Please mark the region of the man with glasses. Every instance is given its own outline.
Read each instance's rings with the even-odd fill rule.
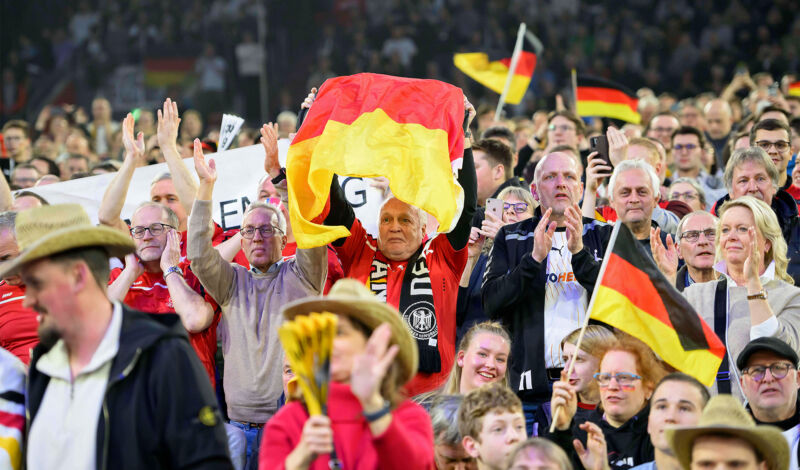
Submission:
[[[212,244],[212,195],[217,176],[214,161],[205,162],[200,140],[194,141],[194,161],[199,183],[189,222],[188,255],[192,269],[208,292],[221,305],[222,315],[219,326],[224,362],[224,388],[230,424],[244,431],[247,442],[247,469],[257,465],[260,440],[264,425],[275,414],[282,391],[282,366],[284,353],[278,338],[278,330],[283,320],[280,311],[282,306],[291,301],[320,294],[325,282],[327,270],[327,246],[297,250],[294,259],[283,262],[281,252],[286,243],[286,222],[280,210],[272,205],[261,202],[250,203],[243,216],[241,246],[250,265],[250,270],[238,264],[226,262]],[[277,132],[264,142],[268,160],[277,160]],[[278,180],[272,179],[283,199],[287,197],[285,178],[282,173]]]
[[[656,139],[660,141],[668,151],[671,150],[671,138],[674,132],[681,126],[678,118],[674,113],[667,111],[663,111],[656,114],[649,122],[645,130],[645,137]],[[668,157],[667,164],[671,163]]]
[[[780,428],[790,447],[790,470],[798,470],[798,442],[800,442],[800,408],[798,404],[798,387],[800,387],[800,374],[797,369],[798,363],[798,355],[793,349],[781,340],[771,337],[763,337],[751,341],[742,351],[737,359],[737,366],[741,372],[740,383],[748,403],[747,407],[757,424],[768,424]]]
[[[686,263],[678,270],[676,278],[676,288],[681,292],[688,286],[698,282],[708,282],[717,279],[714,268],[715,256],[715,238],[717,218],[706,211],[695,211],[683,217],[678,226],[677,235],[678,257]]]
[[[189,335],[190,341],[202,363],[213,387],[215,383],[216,326],[219,321],[219,309],[214,300],[207,296],[201,284],[188,268],[180,264],[179,236],[177,231],[178,217],[171,209],[159,203],[145,202],[134,212],[130,231],[135,247],[135,253],[125,256],[125,268],[116,268],[111,271],[107,296],[112,300],[121,302],[139,311],[155,314],[177,313]]]
[[[751,145],[757,146],[766,151],[778,171],[778,187],[784,190],[791,186],[792,182],[787,173],[787,167],[792,155],[791,152],[791,131],[787,124],[775,119],[765,119],[755,124],[751,130],[750,137]]]
[[[675,164],[675,172],[672,177],[693,179],[698,182],[706,195],[707,200],[714,201],[724,196],[727,192],[722,179],[707,173],[703,164],[703,155],[705,151],[706,141],[701,131],[693,127],[683,126],[675,131],[672,137],[672,152]]]
[[[580,144],[585,134],[585,125],[579,118],[569,111],[554,111],[548,116],[547,139],[547,146],[545,153],[550,153],[555,146],[566,145],[576,149],[580,149]]]

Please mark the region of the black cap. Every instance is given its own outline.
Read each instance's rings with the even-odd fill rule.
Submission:
[[[798,367],[798,355],[790,346],[781,340],[773,337],[763,337],[750,341],[745,347],[739,355],[736,362],[738,369],[741,370],[746,366],[749,359],[755,352],[762,351],[770,351],[786,359],[791,361],[794,366]]]

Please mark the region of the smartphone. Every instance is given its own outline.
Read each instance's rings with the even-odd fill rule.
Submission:
[[[590,148],[591,152],[596,152],[599,154],[597,156],[603,160],[609,166],[613,166],[610,161],[609,156],[609,146],[607,137],[605,135],[590,137]]]
[[[774,82],[769,86],[768,91],[769,96],[774,97],[778,95],[779,93],[779,84],[776,82]]]
[[[737,66],[736,69],[736,75],[744,75],[748,73],[748,71],[747,66],[743,63],[740,62]]]
[[[503,207],[504,203],[502,200],[495,198],[488,198],[486,201],[486,213],[490,213],[494,215],[498,220],[502,220]]]

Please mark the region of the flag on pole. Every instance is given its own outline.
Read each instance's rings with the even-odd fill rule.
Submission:
[[[800,81],[796,81],[796,82],[791,83],[788,88],[788,94],[792,96],[800,96]]]
[[[576,89],[577,111],[580,117],[607,117],[637,124],[641,122],[641,117],[637,111],[638,99],[631,91],[619,84],[603,79],[578,75]]]
[[[345,227],[332,227],[320,225],[329,212],[328,197],[333,176],[388,177],[394,197],[427,211],[437,219],[443,232],[451,231],[457,222],[463,207],[463,192],[452,171],[460,169],[463,153],[463,124],[465,111],[462,90],[440,81],[403,78],[365,73],[330,79],[324,83],[288,151],[287,172],[291,223],[299,249],[320,246],[350,235]]]
[[[619,329],[639,339],[648,345],[668,364],[710,386],[714,380],[725,353],[725,346],[686,300],[658,270],[653,260],[639,247],[640,243],[624,224],[617,223],[614,228],[607,253],[596,284],[589,312],[590,317]]]
[[[454,55],[454,65],[471,78],[497,93],[502,95],[511,66],[511,57],[495,57],[483,52],[473,52],[471,53],[458,53]],[[511,84],[505,102],[512,104],[519,104],[528,88],[536,65],[536,56],[533,52],[521,51],[517,65],[514,71]]]

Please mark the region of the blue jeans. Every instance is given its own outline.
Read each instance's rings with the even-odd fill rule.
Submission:
[[[245,470],[258,470],[258,454],[263,428],[255,427],[232,420],[231,419],[230,424],[240,429],[244,432],[246,440],[246,459]]]

